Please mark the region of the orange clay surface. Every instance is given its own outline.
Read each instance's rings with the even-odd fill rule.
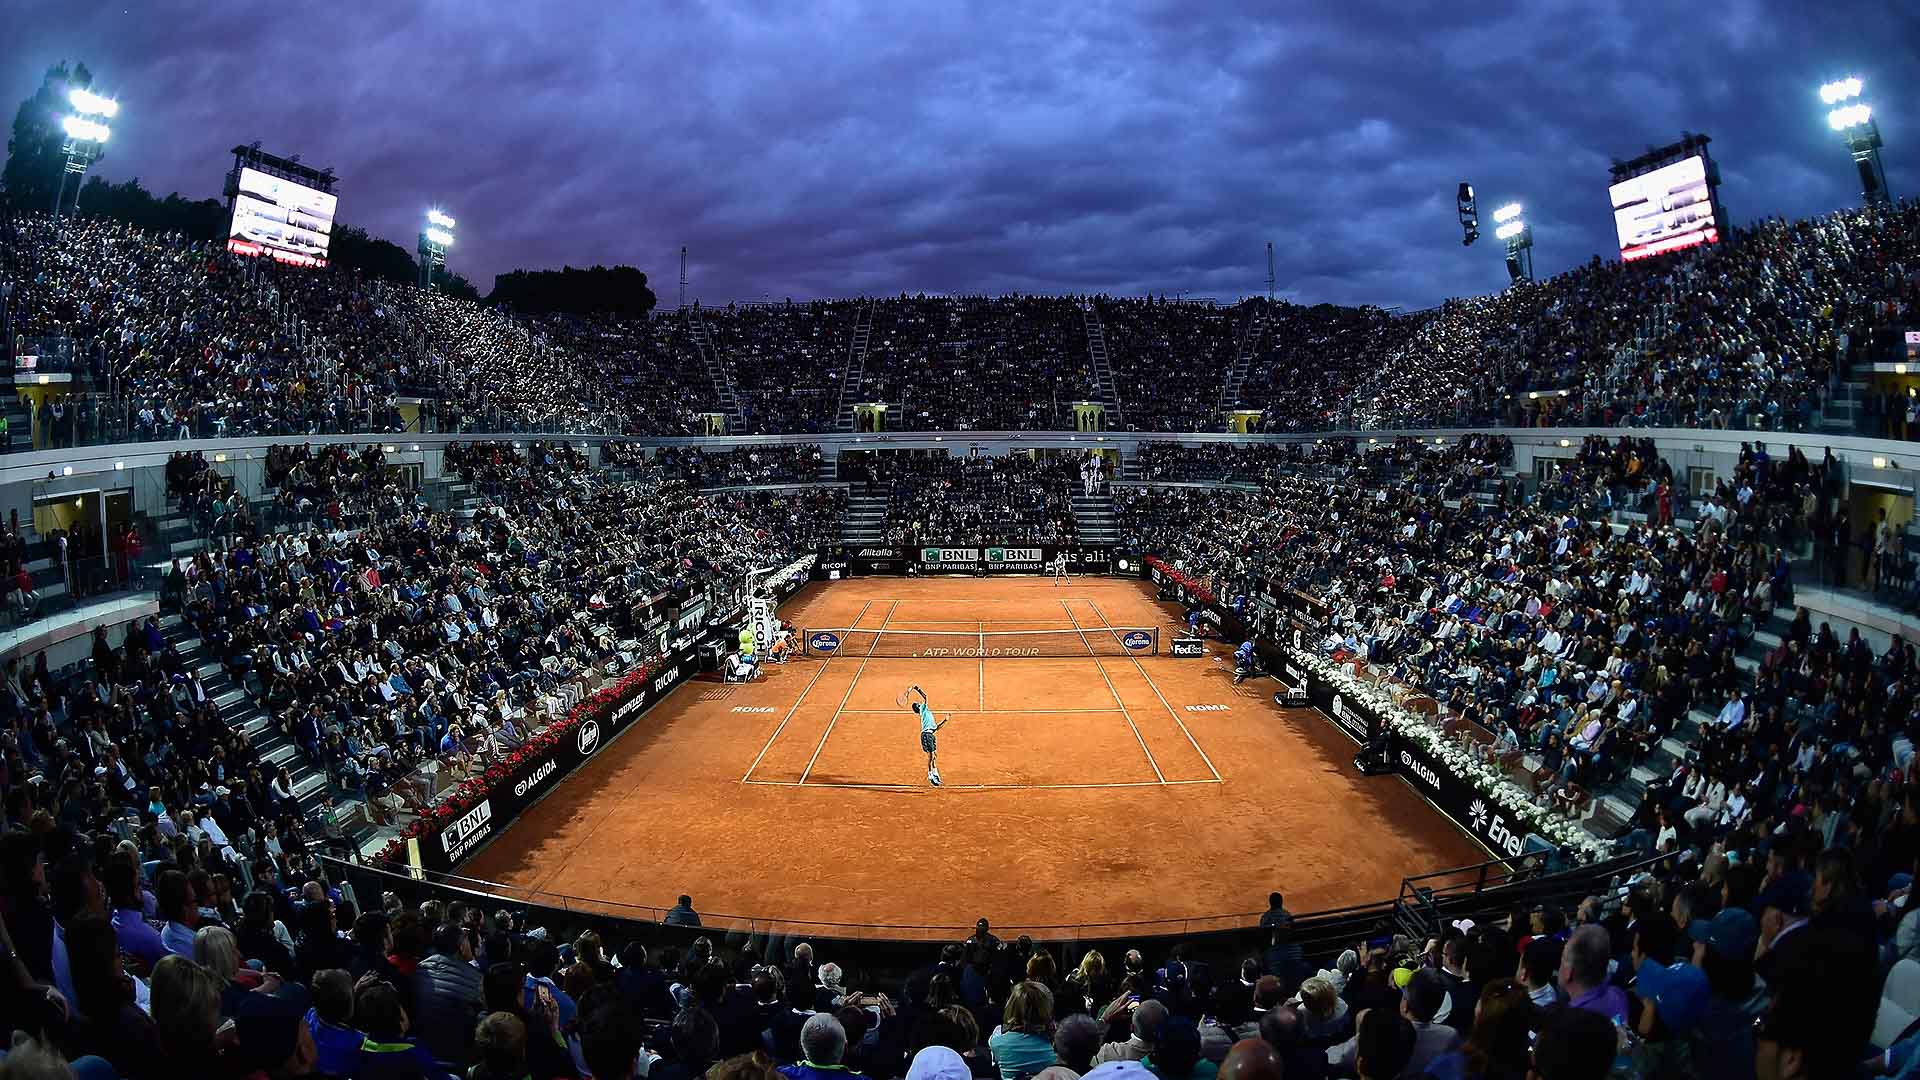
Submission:
[[[1361,778],[1350,764],[1356,747],[1315,712],[1276,707],[1272,679],[1232,685],[1231,644],[1210,642],[1208,657],[926,658],[862,657],[870,636],[830,660],[797,658],[744,685],[704,675],[679,689],[458,870],[467,877],[569,898],[565,905],[648,917],[688,892],[708,925],[854,936],[942,937],[984,915],[1001,928],[1064,936],[1074,927],[1170,920],[1168,926],[1107,926],[1109,933],[1179,932],[1245,924],[1282,888],[1291,911],[1307,912],[1392,898],[1404,876],[1476,863],[1486,855],[1396,778]],[[795,626],[975,631],[1157,626],[1166,652],[1180,614],[1137,580],[1078,578],[1058,587],[1046,578],[867,578],[806,586],[780,613]],[[948,723],[938,736],[942,788],[929,786],[915,718],[896,702],[916,682]]]

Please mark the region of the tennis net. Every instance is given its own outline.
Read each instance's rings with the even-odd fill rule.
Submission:
[[[1075,629],[1000,631],[926,631],[883,629],[825,628],[806,630],[800,634],[803,655],[824,658],[834,656],[932,658],[1060,658],[1080,656],[1135,656],[1159,654],[1159,628],[1099,626]]]

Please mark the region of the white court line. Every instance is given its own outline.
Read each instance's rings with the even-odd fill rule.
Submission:
[[[1164,785],[1166,781],[1138,729],[1111,681],[1098,659],[1084,633],[1081,632],[1083,643],[1087,645],[1089,656],[1096,658],[1096,667],[1100,672],[1129,727],[1134,733],[1139,744],[1159,782]],[[1064,598],[1060,602],[1077,630],[1080,626]]]
[[[800,783],[804,783],[812,768],[827,742],[833,728],[859,680],[867,663],[882,637],[887,624],[898,609],[900,602],[895,602],[884,619],[880,628],[874,635],[867,654],[863,656],[854,676],[822,735],[800,778]]]
[[[1108,715],[1121,714],[1123,710],[1116,708],[1097,708],[1093,709],[1016,709],[994,710],[941,710],[946,715],[952,716],[973,715],[1044,715],[1067,714],[1089,714]],[[839,715],[897,715],[900,710],[894,709],[846,709],[841,711]]]
[[[979,663],[979,705],[981,713],[985,711],[984,694],[985,672],[985,657],[984,648],[982,648]],[[976,620],[977,624],[983,629],[985,620]]]
[[[824,673],[835,657],[830,655],[819,667],[769,738],[742,778],[742,782],[754,782],[749,779],[764,757],[803,702],[808,692]],[[868,600],[856,617],[855,624],[859,622],[874,601]]]
[[[1147,673],[1137,657],[1129,655],[1131,661],[1194,748],[1201,757],[1216,781],[1222,778],[1208,756],[1198,743],[1179,715],[1167,700],[1156,684]],[[1099,616],[1104,625],[1111,626],[1110,622],[1098,608],[1096,603],[1090,600],[1089,604],[1095,614]]]
[[[1196,779],[1190,780],[1093,783],[980,785],[976,784],[947,784],[940,790],[951,791],[988,791],[1067,790],[1145,787],[1159,787],[1220,784],[1224,781],[1213,779]],[[901,791],[924,791],[931,793],[933,789],[916,784],[896,784],[826,781],[822,782],[806,781],[749,780],[746,784],[766,786]]]

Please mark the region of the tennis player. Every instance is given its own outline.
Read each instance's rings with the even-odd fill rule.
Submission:
[[[1049,566],[1053,581],[1056,587],[1069,581],[1067,555],[1061,551],[1052,561]]]
[[[912,703],[912,710],[921,723],[920,738],[922,748],[928,755],[928,780],[934,786],[941,786],[941,780],[936,761],[936,733],[947,721],[936,722],[926,694],[919,686],[913,685],[908,689],[920,699]]]

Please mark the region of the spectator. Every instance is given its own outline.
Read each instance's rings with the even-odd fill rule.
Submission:
[[[483,975],[475,965],[472,937],[467,928],[448,921],[435,928],[432,954],[420,962],[415,972],[415,1010],[418,1017],[412,1028],[421,1044],[439,1061],[462,1061],[478,1020],[484,1016]],[[524,1055],[524,1027],[520,1043]]]

